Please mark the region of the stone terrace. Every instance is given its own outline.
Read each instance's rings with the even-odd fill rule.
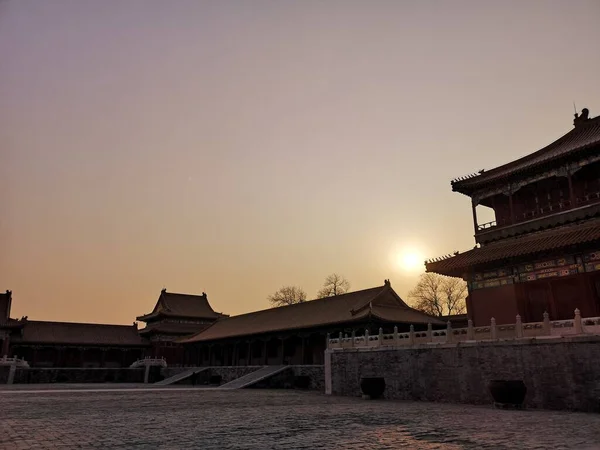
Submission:
[[[65,449],[101,447],[106,448],[299,449],[393,449],[400,448],[423,449],[585,449],[600,448],[600,415],[547,411],[511,411],[482,407],[443,404],[388,401],[368,401],[356,398],[334,397],[310,392],[259,390],[225,391],[177,388],[164,390],[143,389],[119,391],[104,390],[79,392],[73,391],[27,393],[19,390],[0,390],[0,449],[56,448]]]

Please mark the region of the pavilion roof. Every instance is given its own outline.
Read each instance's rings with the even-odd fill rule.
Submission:
[[[453,190],[464,194],[470,195],[482,186],[492,184],[510,176],[518,176],[518,174],[555,160],[599,145],[600,141],[600,115],[578,125],[566,134],[542,149],[523,157],[490,170],[484,171],[451,181]]]
[[[88,345],[141,346],[147,345],[148,341],[140,336],[136,325],[115,325],[67,322],[37,321],[26,320],[21,335],[10,339],[17,343],[68,345]]]
[[[575,224],[571,224],[493,242],[480,247],[439,260],[427,262],[426,267],[427,271],[453,276],[461,276],[471,268],[482,265],[511,258],[533,255],[537,253],[550,251],[576,245],[595,242],[600,240],[600,220],[596,218]]]
[[[137,317],[136,319],[142,321],[149,321],[163,317],[195,318],[216,319],[224,316],[223,314],[215,312],[209,304],[206,294],[198,295],[175,293],[171,293],[163,289],[152,312],[148,314]]]
[[[293,330],[308,329],[349,322],[355,322],[370,317],[374,317],[387,321],[399,323],[424,324],[428,323],[437,324],[444,324],[440,320],[411,308],[394,292],[388,281],[382,286],[309,301],[297,304],[273,308],[240,315],[218,320],[206,329],[189,338],[185,338],[179,341],[185,343],[220,340],[235,337]]]

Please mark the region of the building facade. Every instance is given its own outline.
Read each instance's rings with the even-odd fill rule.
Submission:
[[[378,333],[380,328],[390,334],[395,326],[400,331],[408,331],[412,324],[416,330],[425,330],[429,324],[437,328],[446,326],[445,322],[409,307],[392,288],[387,279],[383,286],[363,290],[230,317],[219,320],[195,335],[181,340],[185,347],[184,364],[193,366],[238,365],[323,364],[327,335],[363,335],[367,329],[372,334]]]
[[[122,325],[29,320],[26,316],[18,320],[10,317],[12,301],[12,291],[0,295],[0,344],[1,356],[17,356],[26,360],[31,367],[128,367],[137,360],[146,357],[164,357],[170,365],[181,365],[183,360],[183,346],[175,341],[186,336],[190,336],[205,328],[215,321],[228,316],[214,312],[208,301],[206,294],[194,295],[170,293],[163,289],[151,313],[140,316],[136,319],[147,324],[140,331],[136,322],[131,325]]]
[[[179,363],[183,358],[183,345],[177,342],[181,338],[195,334],[203,330],[219,319],[227,317],[227,315],[215,312],[208,301],[206,292],[199,296],[187,294],[171,293],[163,289],[151,313],[137,317],[136,320],[147,323],[145,327],[139,331],[139,334],[149,341],[152,349],[151,356],[156,357],[164,357],[169,363]]]
[[[525,322],[541,321],[545,311],[555,320],[571,318],[576,307],[583,317],[600,316],[600,117],[589,118],[588,110],[584,109],[581,115],[576,114],[573,129],[551,144],[529,155],[491,170],[478,173],[452,181],[452,190],[471,197],[474,232],[476,247],[470,250],[427,261],[426,270],[444,275],[463,278],[468,283],[469,291],[467,302],[468,315],[476,326],[489,324],[492,316],[498,324],[513,323],[518,313]],[[477,207],[491,208],[496,218],[492,222],[478,223]]]

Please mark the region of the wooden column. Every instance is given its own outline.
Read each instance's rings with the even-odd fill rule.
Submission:
[[[477,205],[473,199],[472,200],[472,212],[474,229],[474,233],[477,234],[478,230],[478,224],[476,211],[476,207]]]
[[[9,354],[9,342],[10,338],[8,332],[7,332],[3,339],[2,352],[0,355],[0,357],[2,357]]]
[[[264,343],[264,364],[267,365],[268,365],[268,340],[265,340]]]
[[[572,177],[571,173],[568,169],[567,171],[567,175],[569,192],[570,205],[571,209],[575,207],[575,195],[572,182]]]
[[[285,338],[280,338],[281,340],[281,363],[283,366],[285,359]]]
[[[303,335],[301,338],[301,364],[304,365],[305,363],[305,338]]]
[[[252,365],[252,341],[250,340],[248,344],[248,354],[246,360],[246,365],[248,366]]]
[[[512,192],[509,192],[509,201],[510,219],[510,223],[513,224],[514,224],[514,216],[513,201],[513,197]]]
[[[212,366],[212,359],[213,355],[212,348],[212,344],[209,344],[208,349],[209,347],[208,364],[210,366]]]

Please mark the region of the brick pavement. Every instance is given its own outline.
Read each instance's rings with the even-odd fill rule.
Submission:
[[[498,410],[488,407],[391,401],[368,401],[356,398],[332,397],[310,392],[261,390],[217,391],[198,389],[157,391],[149,390],[78,392],[38,392],[0,391],[0,449],[58,448],[63,449],[88,448],[179,449],[421,449],[600,449],[600,415],[537,410],[511,411]]]

